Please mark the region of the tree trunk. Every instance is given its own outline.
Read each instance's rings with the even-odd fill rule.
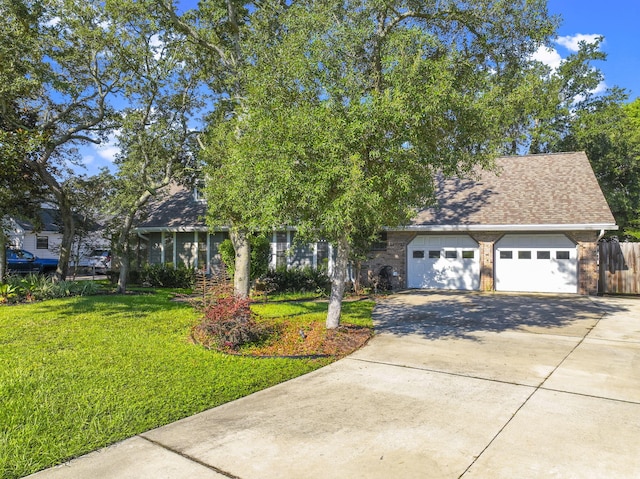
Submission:
[[[72,211],[71,204],[65,193],[57,198],[63,225],[63,234],[60,248],[60,252],[58,264],[55,275],[55,281],[62,281],[66,279],[68,271],[68,267],[72,249],[75,226]]]
[[[3,283],[7,272],[7,267],[6,242],[7,238],[2,230],[0,230],[0,284]]]
[[[249,296],[250,284],[250,246],[247,233],[241,230],[230,229],[230,238],[235,251],[234,293],[241,298],[246,298]]]
[[[331,276],[331,289],[326,325],[326,329],[336,329],[340,324],[341,311],[345,288],[345,284],[347,277],[349,250],[349,245],[345,237],[339,239],[337,245],[337,256]]]
[[[126,293],[127,281],[128,276],[130,267],[129,248],[129,244],[126,240],[120,247],[118,251],[119,255],[119,274],[117,288],[117,293],[122,294]]]
[[[72,205],[69,197],[58,180],[46,169],[46,163],[37,163],[33,165],[29,165],[29,168],[35,168],[38,175],[43,182],[48,188],[55,198],[61,215],[63,229],[58,264],[54,277],[54,281],[61,281],[66,279],[75,230],[75,224],[72,213]]]

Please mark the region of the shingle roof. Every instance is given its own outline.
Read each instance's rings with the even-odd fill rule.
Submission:
[[[615,225],[615,221],[596,179],[586,154],[581,152],[502,157],[496,160],[496,171],[481,171],[476,179],[438,179],[436,196],[437,206],[418,211],[410,226],[417,228],[471,226],[484,226],[573,225]],[[173,184],[169,192],[150,205],[150,214],[136,230],[181,230],[206,229],[206,203],[194,200],[193,191]]]
[[[26,231],[33,231],[37,229],[41,232],[47,231],[48,232],[62,232],[62,223],[59,210],[52,208],[43,208],[38,211],[39,221],[41,222],[37,225],[30,221],[16,218],[15,221]]]
[[[420,211],[412,222],[413,226],[498,225],[614,225],[615,221],[598,183],[585,152],[565,153],[502,157],[496,160],[497,172],[482,171],[477,179],[439,179],[437,186],[437,206]]]
[[[197,229],[206,228],[205,218],[206,210],[206,205],[204,202],[195,200],[193,191],[178,185],[172,184],[166,196],[163,196],[156,201],[151,203],[149,216],[136,228],[141,229],[165,228],[173,230],[180,229]]]

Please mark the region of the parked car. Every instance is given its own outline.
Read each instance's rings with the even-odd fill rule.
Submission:
[[[54,274],[58,265],[58,260],[54,259],[40,258],[28,251],[22,249],[6,248],[7,258],[7,269],[10,274],[27,274],[31,273],[42,274]]]
[[[87,267],[93,272],[100,274],[107,274],[111,269],[111,251],[104,249],[94,249],[89,256],[87,262]]]

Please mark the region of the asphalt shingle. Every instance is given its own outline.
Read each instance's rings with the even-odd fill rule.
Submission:
[[[496,171],[481,171],[477,179],[438,179],[436,190],[437,206],[420,211],[412,222],[412,226],[446,225],[561,225],[616,224],[587,157],[584,152],[562,153],[503,157],[496,159]]]

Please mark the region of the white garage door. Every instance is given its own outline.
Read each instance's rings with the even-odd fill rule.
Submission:
[[[506,235],[496,244],[495,255],[495,290],[500,291],[534,292],[577,293],[577,249],[575,244],[564,235]]]
[[[467,235],[457,235],[453,236],[419,235],[408,246],[407,270],[408,288],[422,288],[468,290],[478,290],[480,282],[479,251],[477,243]]]

